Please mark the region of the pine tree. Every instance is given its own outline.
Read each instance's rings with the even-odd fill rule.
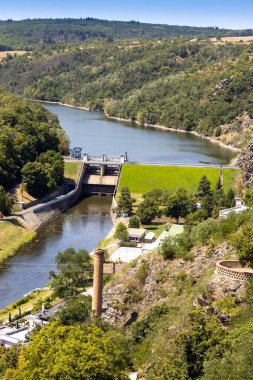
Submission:
[[[202,198],[209,194],[210,194],[211,190],[211,184],[210,182],[205,175],[201,178],[201,179],[198,186],[197,193],[197,197]]]
[[[129,215],[131,215],[133,210],[133,204],[135,203],[135,199],[131,197],[131,194],[128,188],[127,187],[123,187],[125,188],[122,188],[118,202],[117,209],[120,212],[126,213]]]

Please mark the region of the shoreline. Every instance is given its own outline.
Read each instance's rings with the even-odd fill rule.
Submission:
[[[112,116],[103,111],[99,111],[103,113],[105,117],[112,120],[125,122],[134,124],[145,127],[157,129],[165,131],[190,134],[199,138],[201,138],[207,140],[212,143],[216,144],[225,149],[228,149],[234,152],[239,153],[243,150],[221,142],[211,137],[207,136],[206,136],[195,131],[186,131],[182,129],[177,129],[169,127],[167,127],[163,125],[155,124],[141,123],[135,120],[120,118],[121,117]],[[43,103],[59,105],[64,106],[71,108],[79,109],[91,112],[98,112],[89,108],[80,106],[76,106],[68,104],[61,102],[46,101],[34,99],[29,99],[28,97],[28,100],[30,100]]]
[[[181,129],[177,129],[157,124],[139,123],[141,122],[130,120],[132,119],[126,119],[114,116],[109,116],[111,115],[104,113],[104,115],[109,119],[131,123],[133,123],[140,126],[153,128],[165,131],[176,132],[180,133],[191,134],[195,136],[209,141],[212,143],[217,144],[223,148],[232,150],[232,151],[240,153],[243,150],[223,143],[211,137],[207,136],[206,136],[195,131],[186,131]]]

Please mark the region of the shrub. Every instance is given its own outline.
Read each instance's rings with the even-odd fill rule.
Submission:
[[[160,250],[162,255],[164,259],[172,259],[176,257],[177,256],[178,248],[175,242],[175,239],[171,237],[167,237],[163,242]]]
[[[139,283],[144,283],[146,279],[150,272],[150,269],[148,263],[145,261],[141,263],[137,270],[136,275],[135,273],[136,278],[141,282]]]

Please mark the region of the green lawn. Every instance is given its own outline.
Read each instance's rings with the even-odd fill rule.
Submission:
[[[76,181],[77,181],[79,174],[81,166],[81,163],[79,162],[65,162],[64,169],[64,176],[66,179],[70,179]]]
[[[224,169],[224,180],[223,187],[224,185],[224,190],[226,193],[229,189],[233,189],[238,197],[242,197],[243,195],[244,186],[242,178],[242,173],[240,169]]]
[[[135,195],[137,199],[143,194],[155,188],[167,189],[170,192],[174,192],[181,187],[184,188],[191,193],[195,193],[199,182],[202,176],[206,175],[214,189],[220,174],[220,168],[183,167],[169,166],[135,165],[124,164],[122,168],[118,191],[119,192],[123,187],[127,187],[130,189],[131,193]],[[240,170],[226,169],[224,172],[224,187],[226,192],[231,187],[235,187],[236,180],[240,174]]]

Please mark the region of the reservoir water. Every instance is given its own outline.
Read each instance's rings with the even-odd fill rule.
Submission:
[[[106,119],[102,113],[85,111],[78,109],[56,105],[46,104],[46,108],[57,115],[63,128],[64,128],[71,140],[71,146],[79,145],[83,146],[84,150],[92,154],[120,154],[127,151],[130,160],[134,161],[184,163],[194,164],[199,163],[226,164],[233,157],[234,153],[215,144],[188,134],[173,132],[167,132],[150,128],[142,128],[132,124],[117,122]],[[77,205],[61,215],[57,220],[44,229],[28,247],[20,250],[19,254],[10,259],[0,266],[0,308],[4,308],[9,304],[14,302],[33,289],[44,286],[48,281],[48,272],[54,268],[54,258],[57,253],[69,247],[73,247],[77,249],[84,248],[90,251],[107,235],[112,226],[110,215],[111,197],[90,197],[83,200]]]
[[[119,155],[127,151],[128,155],[130,161],[161,162],[166,163],[181,163],[194,164],[201,163],[224,164],[229,162],[235,155],[231,150],[222,148],[217,144],[190,134],[166,131],[150,128],[141,127],[131,123],[118,122],[107,118],[100,112],[91,112],[54,104],[43,104],[47,109],[58,116],[61,126],[67,133],[71,141],[71,146],[82,146],[84,151],[93,154],[100,154],[105,153],[109,155]]]

